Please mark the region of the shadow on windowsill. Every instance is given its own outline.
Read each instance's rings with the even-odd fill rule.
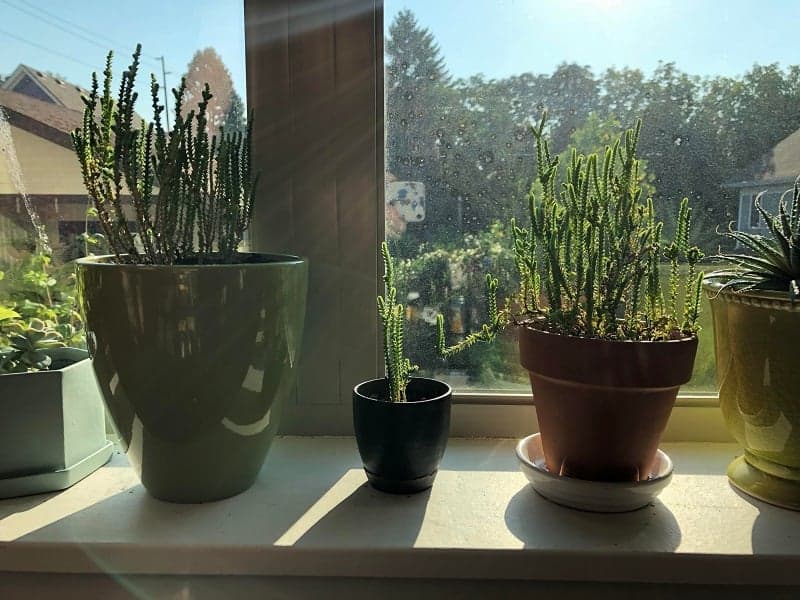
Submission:
[[[626,513],[604,514],[581,511],[556,504],[544,498],[526,484],[510,501],[505,512],[505,522],[510,532],[530,548],[575,550],[576,539],[585,549],[660,552],[672,552],[679,546],[681,539],[680,527],[672,513],[659,501],[638,510]]]
[[[760,512],[753,523],[751,535],[752,550],[755,555],[775,555],[786,554],[796,557],[800,543],[800,512],[776,506],[757,499],[748,495],[729,483],[732,490],[742,499],[756,508]]]

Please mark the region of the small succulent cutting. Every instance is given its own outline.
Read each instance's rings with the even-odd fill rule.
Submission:
[[[705,281],[722,284],[720,289],[741,292],[753,290],[765,290],[785,292],[793,303],[800,298],[800,177],[794,184],[792,201],[788,208],[784,201],[780,201],[777,214],[772,214],[763,207],[761,202],[764,192],[758,195],[753,204],[767,226],[771,237],[729,229],[724,235],[734,240],[751,253],[725,253],[718,257],[728,263],[729,267],[709,274]]]
[[[407,402],[406,389],[411,379],[411,375],[420,368],[406,357],[404,344],[405,334],[406,306],[397,302],[398,293],[395,282],[395,273],[393,261],[386,241],[381,243],[381,252],[384,268],[383,280],[385,285],[384,295],[377,298],[378,313],[382,323],[385,367],[390,402]],[[437,341],[439,353],[443,358],[448,358],[470,347],[476,343],[492,341],[504,323],[498,313],[495,299],[497,280],[487,275],[487,297],[489,301],[489,323],[482,325],[479,331],[470,335],[455,346],[446,348],[443,316],[438,314],[438,337]]]

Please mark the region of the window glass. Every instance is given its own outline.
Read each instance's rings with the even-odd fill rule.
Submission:
[[[528,389],[527,376],[518,364],[516,344],[511,330],[494,346],[478,346],[445,364],[435,354],[435,315],[444,314],[452,342],[476,329],[484,313],[484,273],[491,272],[499,277],[501,301],[515,277],[507,224],[512,216],[527,220],[524,197],[535,172],[530,124],[547,108],[553,147],[559,154],[572,144],[585,153],[599,151],[639,116],[645,121],[638,150],[644,164],[645,184],[668,231],[681,198],[688,197],[693,208],[693,240],[710,256],[729,243],[716,232],[733,221],[758,226],[756,211],[739,221],[740,195],[764,189],[767,208],[773,209],[800,170],[800,156],[790,150],[800,138],[800,65],[796,65],[793,25],[800,16],[800,5],[788,0],[776,2],[693,0],[639,2],[635,0],[457,0],[388,0],[385,7],[386,233],[398,264],[400,296],[409,300],[407,349],[425,374],[443,377],[460,389]],[[713,392],[715,383],[711,314],[706,303],[701,320],[701,341],[692,382],[683,391]],[[768,30],[771,44],[741,44],[736,40],[761,39]]]
[[[759,194],[750,194],[750,228],[757,228],[761,227],[761,217],[757,209],[756,210],[755,202]]]
[[[177,0],[173,2],[140,1],[133,3],[109,3],[104,0],[75,0],[64,4],[39,0],[4,0],[0,15],[0,144],[0,306],[12,309],[26,322],[38,317],[58,329],[72,346],[84,345],[80,317],[75,310],[75,292],[71,261],[88,253],[100,254],[106,251],[102,233],[83,185],[79,165],[71,147],[70,132],[82,124],[83,97],[91,86],[92,71],[97,71],[101,86],[107,51],[114,51],[114,92],[138,42],[143,48],[137,83],[137,113],[145,120],[152,119],[150,73],[160,86],[158,100],[174,110],[175,99],[170,90],[179,86],[182,76],[188,80],[183,104],[189,109],[198,102],[201,86],[208,81],[214,95],[209,106],[211,133],[222,127],[244,129],[245,119],[245,88],[243,3],[239,0]],[[5,342],[0,322],[0,347]]]

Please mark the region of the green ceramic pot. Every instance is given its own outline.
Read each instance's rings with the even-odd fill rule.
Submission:
[[[49,370],[43,371],[0,375],[0,409],[3,415],[0,419],[0,498],[5,498],[61,490],[71,486],[107,462],[112,453],[112,444],[106,438],[103,404],[87,352],[76,348],[59,348],[46,351],[53,360]]]
[[[796,342],[800,337],[800,304],[793,305],[784,294],[773,292],[719,292],[720,284],[706,284],[706,290],[711,300],[716,347],[717,376],[721,406],[728,429],[746,451],[729,466],[728,473],[731,483],[746,493],[767,502],[800,511],[800,370],[797,359]]]
[[[129,459],[146,489],[158,499],[189,503],[211,501],[235,495],[249,488],[256,478],[278,428],[281,405],[293,391],[304,319],[308,264],[301,258],[282,255],[244,254],[239,264],[159,266],[114,264],[110,256],[79,259],[77,269],[79,291],[86,320],[87,338],[101,390]]]

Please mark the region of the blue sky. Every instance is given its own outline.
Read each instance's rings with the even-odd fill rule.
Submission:
[[[137,42],[142,42],[144,58],[139,80],[149,84],[149,72],[156,72],[161,83],[161,65],[153,57],[164,55],[169,74],[166,79],[170,88],[177,85],[195,51],[208,46],[215,47],[231,73],[234,86],[243,98],[245,89],[243,6],[242,0],[135,0],[128,2],[117,0],[0,0],[0,74],[7,75],[20,63],[62,75],[69,81],[88,88],[92,70],[102,70],[107,52],[112,48],[115,52],[115,75],[129,64],[130,56]]]
[[[524,72],[547,73],[563,61],[589,65],[597,74],[611,66],[633,66],[651,72],[659,60],[674,61],[683,71],[700,75],[739,75],[756,63],[764,64],[779,62],[783,65],[800,63],[800,47],[797,30],[800,19],[800,0],[387,0],[385,10],[387,27],[395,14],[404,7],[412,10],[422,25],[430,29],[439,43],[451,75],[465,77],[480,72],[490,77],[501,77]]]
[[[794,29],[800,21],[800,0],[387,0],[385,10],[387,27],[396,12],[407,7],[436,35],[451,74],[461,77],[481,72],[495,78],[528,71],[546,73],[565,60],[590,65],[597,73],[610,66],[636,66],[651,72],[659,60],[673,61],[689,73],[739,75],[756,63],[800,64],[800,49]],[[242,0],[67,0],[0,0],[0,74],[8,74],[21,62],[63,75],[67,80],[87,86],[92,69],[101,69],[107,49],[113,47],[117,53],[117,70],[123,68],[137,40],[144,45],[144,73],[160,72],[160,65],[153,57],[165,55],[170,88],[177,84],[195,50],[212,45],[222,57],[242,98],[245,90],[243,15]]]

